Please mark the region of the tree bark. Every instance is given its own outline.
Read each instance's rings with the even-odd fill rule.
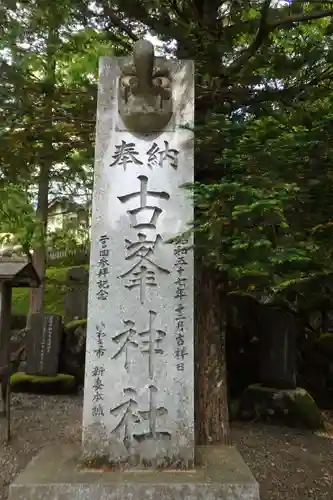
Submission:
[[[229,431],[229,419],[227,385],[226,350],[225,334],[226,330],[221,292],[221,282],[218,282],[218,273],[204,265],[203,259],[197,259],[195,273],[195,387],[196,391],[195,398],[196,406],[195,410],[196,418],[196,444],[209,444],[218,443],[229,444],[230,440]]]
[[[31,324],[31,316],[36,313],[43,312],[44,300],[44,287],[46,263],[46,238],[48,218],[48,200],[50,173],[52,164],[53,140],[53,107],[56,79],[56,67],[55,54],[59,41],[57,15],[52,16],[52,9],[50,9],[50,19],[46,53],[46,73],[44,82],[45,88],[45,120],[42,133],[45,135],[43,153],[41,158],[38,188],[37,214],[43,226],[43,236],[33,254],[32,261],[41,280],[41,284],[39,288],[31,288],[29,294],[29,312],[27,320],[27,327],[29,328]]]

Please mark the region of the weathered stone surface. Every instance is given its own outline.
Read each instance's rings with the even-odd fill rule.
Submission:
[[[164,58],[155,58],[153,45],[149,41],[140,39],[134,44],[133,51],[133,60],[124,64],[121,69],[121,76],[118,83],[118,105],[119,113],[127,129],[134,132],[143,134],[155,132],[159,132],[167,126],[172,116],[173,109],[172,88],[172,79],[170,76],[170,69],[168,61]]]
[[[10,486],[9,500],[123,500],[131,499],[142,500],[171,500],[259,500],[259,486],[253,477],[250,471],[235,448],[222,446],[197,447],[196,452],[198,463],[196,469],[176,471],[171,470],[157,471],[147,471],[133,470],[113,472],[79,470],[77,466],[79,453],[79,449],[70,445],[51,447],[42,451],[15,480]]]
[[[86,349],[86,334],[87,322],[86,318],[81,320],[76,320],[69,323],[65,326],[59,360],[59,372],[64,373],[71,374],[75,376],[78,385],[83,386],[84,384],[85,359]]]
[[[62,332],[63,328],[61,315],[43,314],[38,313],[33,315],[31,321],[31,330],[27,338],[27,355],[26,372],[30,374],[47,375],[52,376],[57,375]]]
[[[193,216],[192,202],[181,185],[193,181],[193,132],[182,127],[186,124],[193,125],[194,96],[193,91],[193,65],[191,61],[171,62],[173,101],[174,105],[173,124],[159,135],[136,136],[115,126],[119,119],[117,86],[119,82],[120,70],[117,59],[104,57],[101,61],[99,87],[93,213],[88,313],[86,370],[83,421],[83,453],[88,460],[103,459],[106,463],[131,465],[139,463],[149,466],[188,467],[193,466],[194,444],[193,373],[193,251],[185,249],[192,241],[168,244],[168,240],[186,229]]]
[[[89,271],[84,267],[76,267],[68,269],[66,283],[68,288],[65,296],[64,305],[64,323],[65,325],[74,320],[78,320],[87,318],[88,291]]]
[[[24,315],[11,315],[10,326],[10,330],[21,330],[25,328],[26,327],[27,317]]]
[[[263,386],[279,388],[280,389],[296,389],[296,345],[297,323],[294,315],[289,312],[276,307],[264,305],[259,305],[260,341],[261,348],[260,381]]]
[[[248,387],[242,395],[238,409],[238,417],[245,420],[250,420],[255,419],[277,424],[282,424],[293,427],[316,429],[322,428],[323,423],[321,414],[315,402],[309,393],[304,388],[297,388],[294,390],[283,390],[275,388],[264,387],[259,384],[255,384]]]

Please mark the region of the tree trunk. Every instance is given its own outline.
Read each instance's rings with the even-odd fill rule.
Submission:
[[[196,444],[208,444],[219,443],[228,444],[230,439],[229,432],[229,418],[227,388],[227,370],[226,365],[225,338],[226,330],[221,292],[221,283],[217,281],[218,273],[204,266],[202,259],[197,259],[196,265],[195,284],[195,369],[196,392],[195,397],[196,406],[195,410],[196,416]]]
[[[41,280],[41,284],[39,288],[31,288],[29,294],[29,312],[27,320],[27,327],[31,326],[31,316],[35,313],[43,312],[44,300],[44,286],[46,262],[46,239],[48,216],[48,200],[50,173],[52,163],[53,151],[53,107],[56,79],[56,66],[55,55],[59,41],[57,15],[52,16],[52,9],[50,9],[49,31],[47,40],[46,73],[44,83],[45,89],[45,95],[44,99],[45,107],[45,120],[42,133],[45,135],[43,154],[41,158],[38,188],[37,214],[43,226],[43,236],[38,247],[34,251],[32,259],[37,272]]]
[[[205,266],[202,258],[197,255],[195,266],[195,385],[195,439],[197,444],[212,444],[219,443],[228,444],[230,440],[227,383],[226,350],[226,328],[224,304],[222,294],[221,280],[218,272]],[[209,163],[210,170],[220,179],[220,171],[210,159],[200,160],[200,151],[196,149],[195,160],[195,179],[204,182],[215,182],[217,179],[209,179],[209,175],[204,167]],[[213,1],[208,4],[209,10],[200,9],[201,21],[213,29],[212,23],[216,23],[219,2]],[[178,43],[177,58],[194,58],[195,47],[193,43],[184,39]],[[196,99],[195,121],[196,125],[209,119],[210,110],[200,108],[200,103]],[[219,67],[214,64],[210,71],[212,76],[220,71]],[[207,51],[212,55],[215,50],[211,46]],[[196,247],[195,253],[200,252]]]
[[[35,250],[32,257],[32,261],[41,280],[41,285],[37,288],[31,288],[29,292],[29,312],[27,320],[27,327],[31,327],[31,318],[33,314],[43,312],[44,300],[44,285],[46,262],[46,244],[45,240],[47,228],[48,214],[48,202],[49,180],[50,167],[46,157],[49,156],[45,154],[45,163],[40,166],[38,191],[37,214],[43,225],[43,237],[38,246]]]

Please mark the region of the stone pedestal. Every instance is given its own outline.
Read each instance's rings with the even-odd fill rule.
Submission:
[[[177,470],[170,470],[158,471],[133,469],[125,471],[114,471],[82,470],[78,468],[80,449],[71,445],[50,447],[42,451],[29,465],[26,470],[17,477],[10,487],[9,500],[157,500],[259,500],[259,487],[248,468],[235,448],[223,446],[196,447],[197,467],[191,471]]]

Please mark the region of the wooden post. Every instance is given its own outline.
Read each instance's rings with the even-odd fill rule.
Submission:
[[[2,346],[6,345],[6,358],[7,366],[9,370],[9,374],[7,382],[6,407],[7,429],[7,442],[11,441],[10,440],[10,383],[10,365],[11,361],[10,338],[10,332],[11,310],[12,288],[10,283],[3,282],[1,285],[1,299],[0,322],[0,338],[1,340],[0,345]]]
[[[11,439],[11,410],[10,406],[11,400],[11,374],[9,371],[9,375],[7,381],[6,403],[6,408],[7,428],[7,443],[9,443]],[[9,347],[8,350],[9,352]]]
[[[2,282],[0,285],[0,298],[1,296],[0,305],[0,348],[6,345],[9,339],[10,335],[11,308],[12,288],[10,283]]]

